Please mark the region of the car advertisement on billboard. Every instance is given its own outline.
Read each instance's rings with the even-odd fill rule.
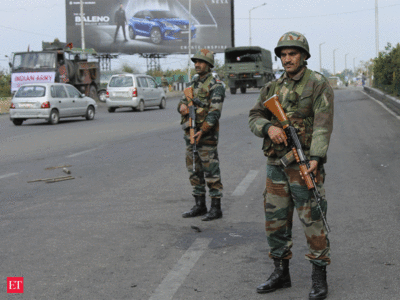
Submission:
[[[208,49],[218,53],[223,53],[226,48],[234,46],[233,37],[233,0],[123,0],[119,1],[99,0],[91,1],[83,0],[85,48],[93,48],[100,53],[117,53],[134,54],[138,53],[165,54],[187,53],[190,39],[192,52],[202,48]],[[81,47],[81,17],[79,0],[71,1],[66,0],[67,41],[73,43],[75,47]]]

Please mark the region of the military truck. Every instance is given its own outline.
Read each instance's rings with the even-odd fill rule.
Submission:
[[[257,46],[251,46],[249,47],[233,47],[225,49],[225,76],[228,80],[228,86],[230,89],[231,94],[236,94],[237,89],[240,88],[241,93],[246,93],[246,88],[261,88],[268,82],[275,79],[272,67],[272,59],[270,51]]]
[[[96,62],[96,53],[94,49],[87,49],[73,48],[73,45],[60,42],[57,39],[52,43],[42,42],[42,51],[36,51],[18,52],[14,53],[13,60],[10,65],[11,69],[11,94],[15,93],[21,85],[28,83],[36,83],[53,82],[68,83],[76,87],[82,93],[98,101],[98,91],[100,83],[100,68],[98,60]]]

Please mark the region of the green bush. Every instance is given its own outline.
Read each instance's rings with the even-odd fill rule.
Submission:
[[[10,90],[10,78],[11,80],[10,74],[6,74],[2,71],[0,71],[0,97],[8,97],[11,95]]]
[[[376,87],[396,96],[400,96],[400,44],[397,44],[394,49],[390,43],[385,47],[386,51],[384,52],[380,52],[378,57],[374,59],[374,87]]]

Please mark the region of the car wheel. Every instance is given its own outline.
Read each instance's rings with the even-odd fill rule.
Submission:
[[[53,125],[57,124],[59,121],[59,114],[57,110],[53,109],[50,113],[49,123]]]
[[[108,110],[108,112],[113,113],[115,112],[115,107],[109,107]]]
[[[12,121],[14,125],[18,126],[22,125],[23,121],[23,119],[13,119]]]
[[[230,88],[230,93],[232,94],[236,94],[236,88]]]
[[[128,32],[129,30],[129,35],[130,39],[134,40],[136,36],[136,35],[133,28],[130,26],[129,25],[129,29]]]
[[[144,108],[144,103],[142,99],[139,104],[138,110],[141,112],[143,112],[145,107]]]
[[[106,98],[107,92],[103,90],[104,91],[100,91],[98,95],[99,101],[102,102],[106,102]]]
[[[240,90],[242,94],[245,94],[246,92],[246,87],[241,87]]]
[[[160,109],[165,109],[166,105],[166,99],[164,98],[162,98],[159,106]]]
[[[95,115],[95,110],[93,106],[89,106],[87,109],[86,114],[85,116],[86,120],[93,120]]]
[[[93,85],[91,85],[89,91],[89,97],[95,100],[96,101],[98,100],[98,96],[96,87]]]
[[[151,30],[150,37],[151,41],[155,44],[160,44],[162,40],[162,38],[160,30],[158,28],[154,28]]]

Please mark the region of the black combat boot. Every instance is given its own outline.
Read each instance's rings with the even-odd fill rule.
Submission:
[[[183,218],[189,218],[203,215],[207,213],[207,210],[205,196],[195,196],[195,204],[190,211],[184,212],[182,215]]]
[[[326,266],[320,266],[313,264],[312,277],[312,288],[308,298],[311,300],[319,300],[326,299],[328,292],[328,287],[326,275]]]
[[[291,280],[289,270],[289,259],[274,259],[275,269],[266,282],[257,287],[257,293],[269,293],[281,288],[286,288],[291,287]]]
[[[210,221],[216,219],[222,218],[221,202],[221,198],[212,198],[211,201],[211,206],[209,211],[202,219],[202,221]]]

